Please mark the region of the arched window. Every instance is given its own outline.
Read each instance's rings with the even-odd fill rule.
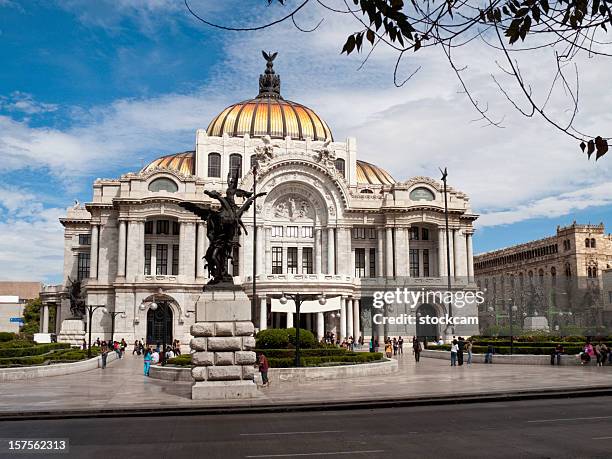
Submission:
[[[250,168],[252,169],[255,165],[257,161],[256,154],[252,154],[250,157]]]
[[[540,268],[538,272],[539,280],[540,285],[543,285],[544,281],[544,270]]]
[[[566,263],[565,266],[565,276],[567,277],[571,277],[572,275],[571,268],[569,263]]]
[[[341,158],[339,158],[335,160],[335,167],[342,176],[342,177],[346,177],[345,172],[345,160]]]
[[[550,273],[551,275],[551,283],[552,285],[556,285],[556,269],[555,267],[551,267]]]
[[[591,238],[590,243],[591,248],[595,248],[596,246],[596,242],[594,238]]]
[[[153,192],[166,191],[172,193],[178,192],[178,187],[176,183],[172,180],[168,178],[159,178],[154,180],[149,184],[148,189]]]
[[[409,197],[411,200],[416,201],[422,200],[429,201],[433,201],[435,198],[434,194],[428,189],[424,187],[417,187],[410,192]]]
[[[233,177],[237,171],[238,177],[242,177],[242,156],[239,154],[231,154],[229,158],[229,161],[230,173]]]
[[[208,156],[208,177],[221,177],[221,155],[218,153],[210,153]]]
[[[590,240],[591,239],[587,238],[585,240],[585,247],[588,248],[590,247]]]
[[[370,189],[364,189],[359,192],[362,194],[373,194],[373,191]]]

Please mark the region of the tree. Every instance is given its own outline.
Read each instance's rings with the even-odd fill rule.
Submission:
[[[461,74],[467,68],[458,66],[454,59],[455,48],[470,46],[475,40],[481,40],[499,53],[502,62],[494,61],[502,71],[513,78],[520,95],[518,100],[492,75],[493,80],[501,93],[519,113],[528,118],[539,116],[556,129],[578,142],[581,149],[590,158],[594,152],[596,161],[607,153],[609,137],[581,132],[575,126],[579,103],[579,75],[575,59],[580,55],[611,57],[610,43],[600,38],[612,24],[611,0],[490,0],[483,2],[475,0],[384,0],[343,0],[344,5],[341,9],[330,5],[328,0],[303,0],[280,18],[255,27],[230,27],[207,20],[193,10],[188,0],[184,0],[185,6],[193,16],[203,23],[223,30],[240,31],[253,31],[265,29],[290,20],[298,30],[308,33],[316,30],[325,17],[312,29],[304,29],[297,24],[296,17],[308,4],[318,4],[327,15],[349,15],[355,20],[356,30],[347,37],[340,53],[348,55],[368,51],[364,63],[379,46],[387,46],[398,52],[393,75],[395,86],[403,86],[420,68],[398,81],[398,68],[401,61],[410,52],[423,52],[429,48],[437,47],[443,50],[449,65],[471,104],[485,122],[493,126],[502,127],[502,121],[488,113],[488,106],[478,102]],[[511,56],[517,52],[528,53],[549,48],[554,54],[556,66],[548,91],[539,98],[529,83],[523,76],[518,61]],[[555,88],[565,91],[570,115],[568,120],[563,120],[547,106]],[[287,8],[287,0],[265,0],[268,5],[276,4]],[[571,79],[567,68],[573,69]]]

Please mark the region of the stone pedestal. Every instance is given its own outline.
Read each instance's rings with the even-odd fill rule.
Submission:
[[[548,322],[546,317],[542,316],[535,316],[531,317],[526,317],[524,321],[524,330],[540,330],[549,331],[549,327]]]
[[[251,302],[239,286],[216,286],[205,289],[196,305],[196,322],[191,328],[191,333],[194,337],[190,343],[192,354],[192,375],[195,381],[192,387],[192,399],[232,399],[253,398],[261,395],[254,381],[255,347],[254,326],[251,320]]]
[[[77,346],[82,346],[83,339],[85,339],[86,332],[85,331],[85,325],[83,320],[71,318],[66,320],[62,321],[60,332],[57,341]]]

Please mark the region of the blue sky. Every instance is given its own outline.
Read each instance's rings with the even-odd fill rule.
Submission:
[[[0,279],[41,279],[47,282],[58,281],[62,267],[62,229],[57,219],[75,199],[85,203],[91,196],[91,182],[97,177],[117,177],[160,155],[192,148],[195,129],[205,128],[212,117],[230,103],[255,95],[258,75],[263,69],[260,49],[280,51],[275,65],[282,78],[282,94],[314,108],[330,125],[337,139],[356,136],[360,157],[387,168],[397,180],[419,175],[438,177],[438,166],[449,166],[450,184],[470,195],[473,210],[480,215],[474,250],[485,251],[552,234],[558,224],[603,221],[608,229],[612,227],[612,191],[610,179],[610,157],[596,164],[580,157],[575,144],[537,120],[526,120],[517,115],[493,87],[490,80],[494,58],[487,49],[459,55],[473,71],[465,76],[477,95],[508,120],[503,131],[472,122],[476,117],[438,52],[419,53],[401,64],[400,71],[408,72],[420,65],[423,69],[406,87],[395,88],[391,77],[395,58],[389,50],[381,50],[359,71],[360,56],[339,56],[342,39],[356,27],[344,17],[328,16],[316,6],[305,9],[299,19],[304,28],[326,18],[317,33],[303,34],[288,23],[263,32],[244,33],[223,32],[198,23],[187,14],[180,0],[99,0],[30,1],[0,0],[0,55],[3,66],[0,79]],[[252,25],[265,18],[280,17],[286,10],[275,5],[266,8],[264,0],[215,2],[193,0],[195,10],[222,23]],[[604,111],[612,102],[612,95],[589,94],[588,88],[604,83],[602,67],[584,73],[585,88],[582,126],[590,130],[611,124],[610,115]],[[535,88],[545,83],[538,71],[525,71]],[[562,97],[552,100],[563,114]]]

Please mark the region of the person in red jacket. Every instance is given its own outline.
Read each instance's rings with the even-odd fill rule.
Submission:
[[[262,352],[259,356],[258,363],[259,370],[262,376],[263,387],[264,386],[269,386],[269,381],[267,376],[269,367],[269,363],[267,359],[263,353]]]

